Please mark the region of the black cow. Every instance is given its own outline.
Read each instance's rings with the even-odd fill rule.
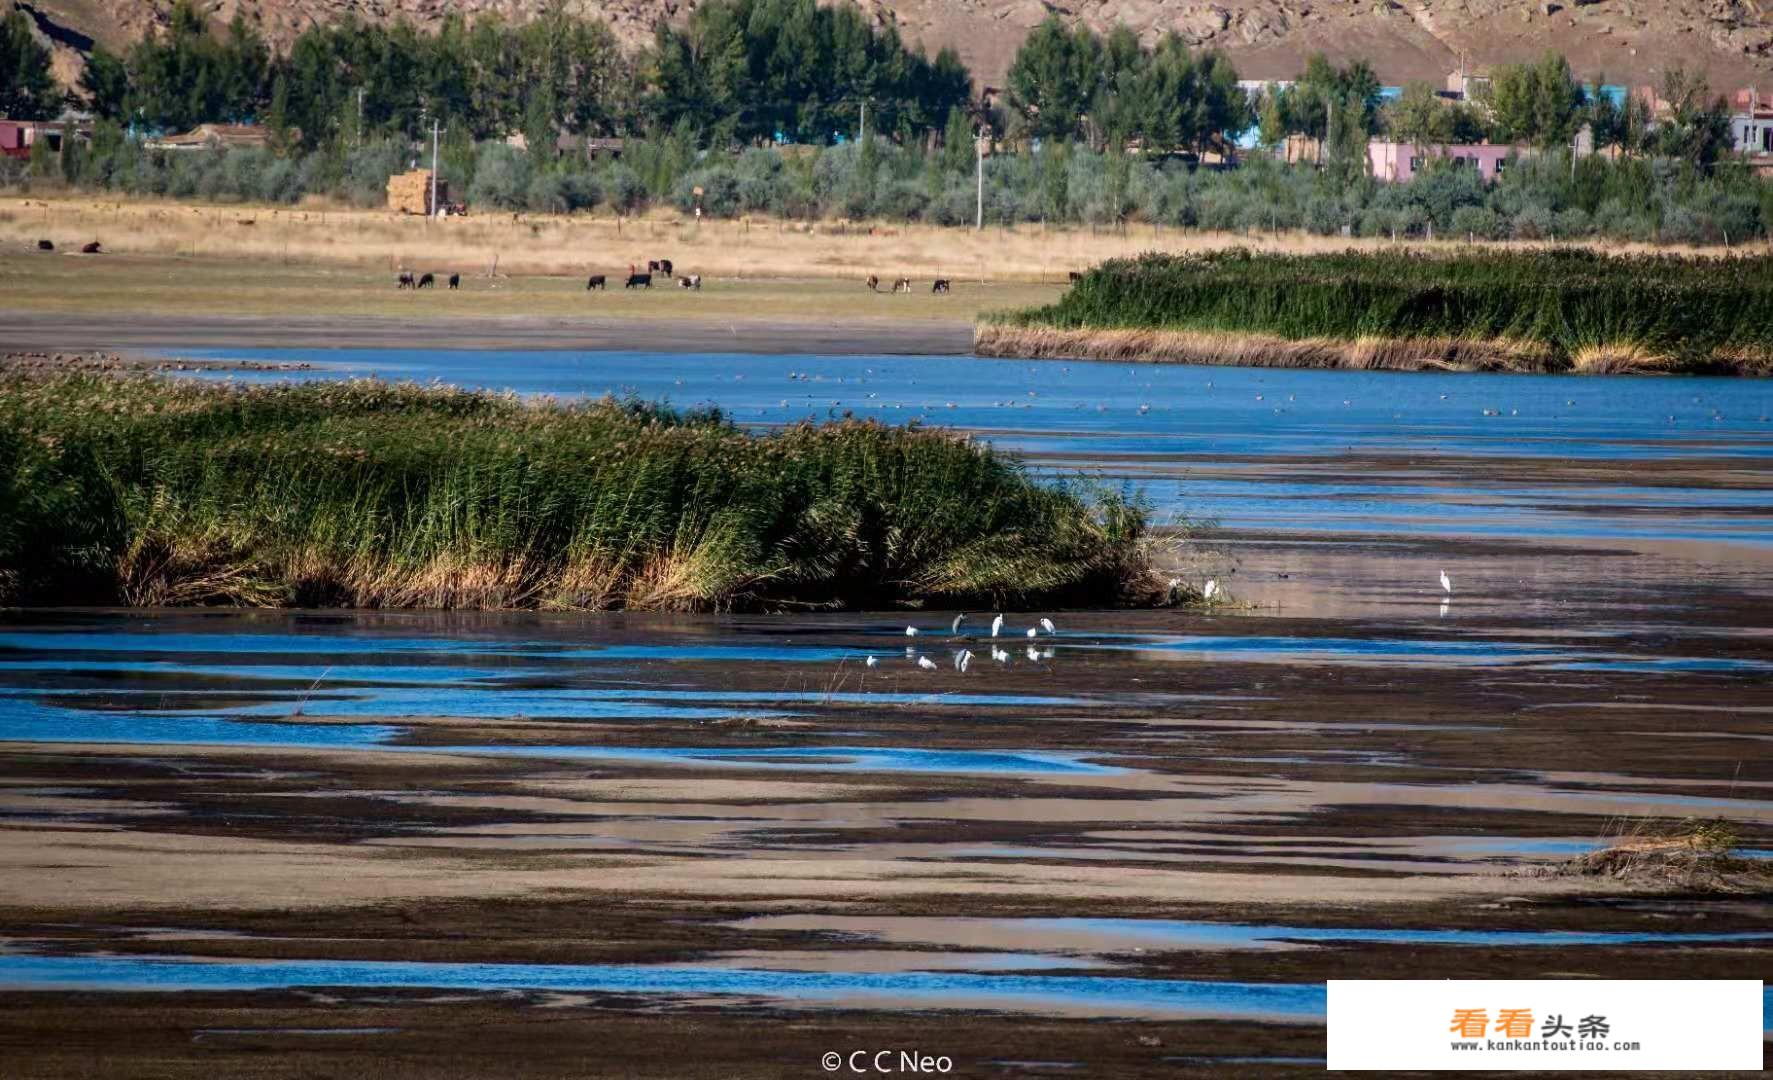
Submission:
[[[667,259],[649,260],[648,265],[648,270],[652,272],[661,273],[667,276],[673,276],[673,265],[671,260]]]
[[[951,287],[949,279],[935,279],[932,288],[932,293],[948,293]]]
[[[589,277],[586,287],[587,291],[597,289],[607,290],[606,276],[602,274],[596,274]]]
[[[97,241],[93,241],[82,246],[81,251],[84,254],[97,254],[101,253],[101,244]]]
[[[415,287],[415,278],[412,272],[408,271],[401,271],[398,276],[397,281],[397,289],[407,289]]]
[[[460,283],[460,277],[459,273],[450,273],[448,280],[448,288],[451,290],[458,290]]]
[[[1069,271],[1069,281],[1074,284],[1081,281],[1083,276],[1080,272],[1074,271]]]
[[[642,288],[650,288],[653,276],[649,273],[631,273],[625,284],[625,289]]]
[[[37,250],[44,252],[51,252],[55,250],[53,242],[46,239],[40,239],[37,243]]]
[[[420,289],[435,285],[435,279],[432,273],[426,271],[418,280],[414,289]]]

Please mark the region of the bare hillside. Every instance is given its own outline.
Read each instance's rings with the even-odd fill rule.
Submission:
[[[1718,91],[1756,83],[1773,85],[1773,0],[1210,0],[859,0],[880,21],[897,21],[905,37],[934,49],[953,44],[983,83],[998,84],[1025,32],[1052,12],[1103,29],[1124,21],[1151,39],[1172,28],[1197,44],[1225,48],[1248,77],[1285,77],[1297,72],[1305,56],[1320,49],[1336,59],[1367,57],[1388,82],[1442,78],[1463,61],[1473,68],[1528,58],[1550,47],[1563,51],[1583,77],[1635,83],[1657,81],[1666,65],[1677,62],[1703,67]],[[310,24],[335,20],[348,12],[373,22],[404,18],[422,26],[434,24],[449,10],[521,17],[539,9],[547,0],[212,0],[218,22],[242,12],[280,47]],[[58,48],[58,72],[71,79],[93,40],[120,48],[164,21],[172,0],[17,0]],[[569,11],[602,16],[629,45],[645,41],[656,19],[683,20],[698,0],[564,0]]]

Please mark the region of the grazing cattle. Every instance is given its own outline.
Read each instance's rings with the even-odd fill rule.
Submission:
[[[403,271],[399,273],[397,280],[397,289],[407,289],[415,287],[415,278],[412,272],[408,271]]]
[[[950,291],[950,281],[947,279],[935,279],[932,288],[932,293],[946,293]]]
[[[701,286],[701,275],[680,276],[677,280],[679,286],[687,290],[699,290]]]
[[[415,286],[416,290],[435,285],[435,279],[432,273],[426,271],[418,280]]]
[[[597,289],[607,290],[606,280],[606,276],[602,274],[596,274],[589,277],[586,287],[587,291]]]
[[[46,239],[40,239],[37,243],[37,250],[45,252],[50,252],[55,250],[53,242]]]
[[[892,292],[896,294],[902,291],[908,295],[911,291],[911,283],[910,279],[897,279],[893,286]]]
[[[1069,280],[1072,284],[1081,281],[1083,275],[1077,271],[1069,271]]]
[[[878,292],[879,280],[878,276],[874,275],[870,275],[866,281],[867,287],[872,291]]]
[[[81,251],[84,254],[96,254],[101,253],[101,244],[97,241],[93,241],[82,246]]]
[[[653,276],[649,273],[631,273],[625,284],[625,289],[642,288],[650,288]]]
[[[663,259],[659,260],[649,260],[648,265],[648,270],[670,276],[673,274],[673,265],[670,259]]]
[[[448,280],[448,288],[451,290],[458,290],[460,283],[460,277],[459,273],[450,273]]]

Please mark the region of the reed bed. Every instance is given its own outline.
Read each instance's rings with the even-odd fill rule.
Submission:
[[[366,380],[245,387],[139,375],[11,373],[0,377],[0,602],[671,610],[1130,603],[1153,600],[1144,509],[1112,492],[1038,484],[1014,461],[948,432],[848,421],[748,434],[714,412],[681,412],[632,400],[568,403]]]
[[[1577,248],[1537,251],[1462,251],[1451,254],[1352,251],[1307,255],[1235,251],[1186,256],[1154,254],[1103,263],[1052,305],[993,316],[977,329],[978,348],[983,354],[1365,368],[1633,373],[1773,374],[1773,255],[1719,260],[1671,256],[1610,256]]]

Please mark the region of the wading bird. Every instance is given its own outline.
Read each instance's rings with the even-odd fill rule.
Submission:
[[[1040,653],[1033,645],[1027,646],[1026,653],[1028,660],[1037,662],[1040,658]]]
[[[1004,618],[1002,614],[998,614],[994,618],[991,625],[991,635],[993,638],[998,637],[1004,622]]]
[[[1038,633],[1038,627],[1031,627],[1026,630],[1026,637],[1031,639],[1036,637]]]
[[[875,668],[879,666],[879,661],[877,657],[873,655],[866,656],[865,665],[869,668]]]
[[[1209,580],[1203,588],[1203,599],[1211,601],[1217,595],[1218,589],[1216,580]]]
[[[951,635],[957,635],[961,625],[968,617],[964,612],[957,615],[952,622],[951,627]]]
[[[937,665],[926,656],[920,656],[917,661],[918,667],[925,670],[936,670]]]
[[[914,637],[918,635],[919,631],[913,626],[907,626],[905,630],[905,636],[910,637]]]
[[[967,670],[973,657],[973,653],[969,650],[962,649],[954,658],[954,666],[957,671],[964,674]]]
[[[1039,620],[1039,627],[1049,634],[1056,634],[1056,626],[1050,618],[1044,617]]]
[[[1439,572],[1439,580],[1444,592],[1450,595],[1452,588],[1450,580],[1444,569]]]

